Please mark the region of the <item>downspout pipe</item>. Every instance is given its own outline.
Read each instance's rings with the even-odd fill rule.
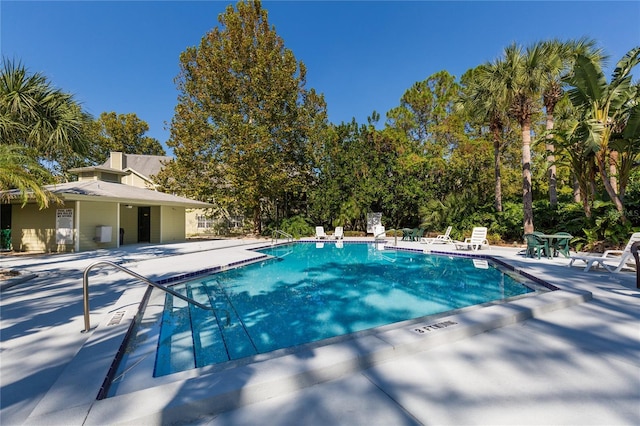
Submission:
[[[632,244],[631,248],[631,252],[635,259],[636,265],[636,287],[640,289],[640,264],[639,253],[638,253],[640,249],[640,241],[637,241]]]

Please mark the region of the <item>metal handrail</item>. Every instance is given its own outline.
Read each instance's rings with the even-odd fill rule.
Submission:
[[[83,275],[83,288],[84,310],[84,324],[85,328],[82,332],[88,332],[90,328],[89,296],[88,279],[90,270],[99,265],[105,265],[114,267],[150,285],[174,296],[198,307],[205,310],[215,310],[212,306],[205,305],[179,293],[167,287],[161,285],[150,280],[145,277],[134,272],[115,263],[108,261],[97,261],[85,268]]]
[[[272,236],[272,245],[274,241],[277,242],[277,236],[278,234],[282,235],[287,238],[288,242],[292,242],[294,237],[293,236],[293,235],[287,233],[281,230],[276,229],[276,230],[273,231]]]

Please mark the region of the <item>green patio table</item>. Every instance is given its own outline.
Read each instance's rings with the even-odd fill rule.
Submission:
[[[562,252],[565,257],[569,257],[568,249],[566,252],[560,250],[560,245],[564,242],[568,242],[573,236],[567,233],[560,233],[548,234],[536,233],[537,236],[548,241],[549,248],[552,253],[553,258],[558,256],[558,252]]]

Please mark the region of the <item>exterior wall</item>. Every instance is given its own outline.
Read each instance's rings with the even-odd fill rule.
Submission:
[[[124,233],[123,244],[136,244],[138,240],[138,211],[137,207],[127,208],[125,205],[121,204],[120,209],[120,228],[124,229]],[[119,230],[118,232],[118,239],[119,237]]]
[[[13,250],[18,251],[45,252],[70,252],[74,251],[74,244],[57,244],[56,239],[56,210],[59,208],[74,208],[75,203],[71,202],[64,205],[55,205],[54,207],[40,210],[36,204],[28,204],[23,207],[17,204],[12,206],[12,221],[11,225],[12,233],[11,237]],[[74,236],[77,238],[77,231]],[[74,215],[78,213],[74,210]]]
[[[153,188],[153,185],[147,180],[134,173],[129,173],[128,175],[122,176],[120,183],[140,188],[151,189]]]
[[[241,232],[244,226],[244,217],[241,215],[231,216],[230,218],[216,217],[212,218],[208,217],[210,214],[208,209],[187,209],[185,216],[185,232],[187,236],[204,236],[225,235],[230,233]],[[200,223],[200,228],[199,223],[198,216],[207,216],[208,218]]]
[[[150,219],[151,223],[150,228],[150,243],[162,243],[161,237],[162,239],[161,226],[161,206],[151,206],[150,211]]]
[[[162,233],[162,243],[178,242],[185,241],[185,208],[181,207],[174,207],[162,206],[160,214]]]
[[[101,248],[116,248],[119,236],[119,230],[117,220],[117,203],[110,202],[90,201],[82,201],[80,204],[80,212],[79,237],[80,235],[79,248],[80,251],[93,250]],[[101,243],[94,241],[96,234],[96,226],[112,226],[111,238],[111,242]]]
[[[204,210],[200,209],[188,209],[185,213],[185,231],[186,235],[200,235],[213,232],[212,230],[208,230],[205,228],[198,228],[198,223],[197,216],[204,214]]]

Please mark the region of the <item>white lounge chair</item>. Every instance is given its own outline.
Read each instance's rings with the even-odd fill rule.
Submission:
[[[487,227],[474,227],[472,231],[472,237],[466,238],[464,242],[456,241],[454,242],[457,249],[471,249],[475,251],[479,250],[483,245],[489,245],[487,238]]]
[[[580,260],[586,263],[584,271],[587,272],[593,267],[598,267],[600,266],[610,272],[618,272],[624,268],[634,269],[635,261],[631,252],[631,247],[633,243],[640,240],[640,232],[632,234],[630,239],[624,250],[606,250],[601,256],[581,255],[572,256],[568,266],[572,266],[576,260]]]
[[[315,237],[317,239],[325,239],[328,237],[324,230],[323,226],[316,226]]]
[[[420,243],[429,244],[441,244],[454,243],[450,236],[450,233],[452,229],[452,226],[448,226],[445,232],[445,234],[439,235],[438,235],[434,238],[422,238],[420,239]]]
[[[339,226],[335,228],[335,229],[333,237],[336,239],[343,239],[344,237],[344,231],[342,226]]]

